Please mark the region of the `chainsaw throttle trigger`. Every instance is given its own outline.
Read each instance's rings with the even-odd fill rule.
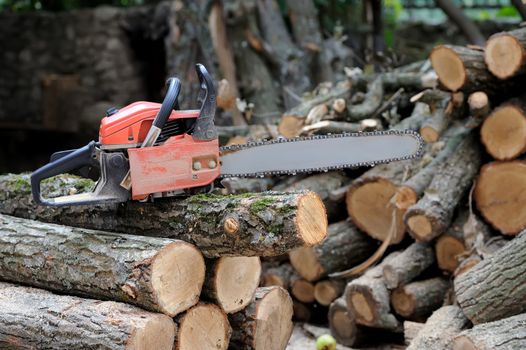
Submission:
[[[200,89],[198,97],[198,101],[201,105],[200,108],[200,112],[195,123],[192,135],[194,140],[205,141],[213,140],[217,138],[217,131],[214,124],[214,119],[216,108],[216,94],[212,79],[205,67],[201,64],[196,64],[196,71],[200,84]]]

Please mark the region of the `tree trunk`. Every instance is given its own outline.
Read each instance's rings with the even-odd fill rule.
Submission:
[[[347,220],[329,225],[327,237],[321,244],[313,247],[303,247],[295,249],[289,253],[291,263],[300,276],[309,281],[316,281],[332,273],[345,270],[367,259],[370,255],[374,253],[376,246],[372,240],[361,232],[352,224],[350,220]]]
[[[469,18],[465,16],[462,9],[455,6],[452,0],[435,0],[435,4],[446,14],[450,21],[454,23],[458,27],[468,40],[470,44],[476,45],[483,46],[485,42],[485,38],[475,24]]]
[[[434,278],[410,283],[394,290],[391,296],[391,303],[396,313],[404,318],[412,320],[425,320],[433,311],[437,309],[443,304],[444,298],[449,286],[449,282],[441,277]]]
[[[416,166],[414,161],[400,161],[387,164],[378,165],[353,181],[347,192],[346,203],[348,213],[357,227],[375,239],[383,241],[392,233],[391,243],[395,244],[401,242],[406,231],[403,216],[405,211],[396,207],[392,199],[396,192],[398,185],[409,177],[412,169]],[[394,127],[394,129],[418,129],[428,115],[419,108],[410,117],[403,120]]]
[[[481,130],[481,140],[489,154],[494,158],[498,160],[511,160],[520,156],[526,151],[526,103],[522,100],[518,99],[514,99],[498,107],[484,120]]]
[[[278,132],[285,137],[294,137],[299,135],[301,129],[305,123],[306,118],[311,109],[323,103],[330,103],[331,100],[338,98],[346,97],[350,93],[351,85],[349,82],[345,82],[338,85],[326,93],[325,93],[304,101],[290,110],[284,113],[278,127]]]
[[[150,349],[169,350],[173,348],[176,326],[168,316],[145,311],[133,306],[111,301],[101,301],[54,294],[43,290],[4,283],[0,284],[0,348],[12,349],[105,349],[109,350],[122,349],[148,350]]]
[[[403,322],[404,334],[404,342],[407,347],[416,337],[420,331],[424,326],[424,323],[409,321],[405,321]]]
[[[136,305],[148,310],[161,312],[173,316],[189,308],[197,302],[204,281],[205,267],[203,257],[195,247],[185,242],[167,239],[125,235],[67,227],[0,215],[0,256],[0,279],[83,296],[121,301]],[[175,265],[177,273],[172,272]]]
[[[484,60],[484,52],[477,50],[459,46],[445,45],[434,47],[430,55],[430,59],[434,69],[442,86],[451,91],[462,91],[466,93],[470,93],[478,90],[494,93],[497,89],[502,89],[502,84],[487,69]]]
[[[75,226],[151,236],[175,238],[192,243],[207,257],[232,256],[267,256],[280,255],[300,246],[317,244],[325,237],[327,224],[325,210],[322,202],[316,194],[309,192],[290,194],[271,192],[223,196],[215,195],[197,195],[181,200],[160,200],[153,203],[142,203],[133,201],[122,204],[99,205],[95,206],[43,207],[35,205],[30,196],[30,187],[28,175],[7,175],[0,177],[0,212],[12,215]],[[43,193],[56,194],[66,194],[72,189],[79,192],[86,191],[92,186],[92,181],[63,175],[42,184]]]
[[[359,329],[355,321],[354,315],[349,310],[343,296],[331,303],[328,315],[329,326],[331,331],[331,335],[335,338],[338,344],[350,347],[355,345],[359,334]]]
[[[483,350],[487,349],[498,350],[507,350],[522,349],[526,348],[526,313],[518,315],[492,322],[480,324],[470,329],[464,331],[454,338],[452,350]]]
[[[462,329],[466,327],[469,321],[466,318],[458,306],[444,306],[433,313],[427,320],[424,326],[410,344],[407,350],[419,350],[423,349],[444,350],[451,349],[452,338],[458,334]]]
[[[261,264],[259,257],[224,257],[216,259],[207,259],[207,263],[205,283],[203,287],[202,296],[218,305],[225,313],[232,313],[240,311],[249,304],[260,282]]]
[[[498,33],[490,37],[487,42],[485,49],[485,61],[490,72],[500,79],[507,79],[522,73],[526,72],[526,28],[520,28],[513,31]]]
[[[521,203],[526,202],[526,162],[517,160],[506,162],[494,162],[484,165],[481,170],[477,180],[474,192],[474,198],[478,209],[487,222],[503,234],[513,236],[517,234],[526,227],[526,212],[525,208]]]
[[[262,288],[258,288],[252,301],[248,307],[237,313],[229,316],[230,323],[234,331],[231,338],[231,346],[237,349],[274,350],[285,349],[293,329],[292,317],[293,313],[293,305],[292,300],[286,291],[279,287],[266,287]]]
[[[390,305],[390,298],[389,293],[382,275],[382,270],[384,265],[396,257],[397,253],[393,253],[387,256],[381,264],[371,269],[367,270],[365,274],[358,278],[350,282],[347,286],[344,294],[346,302],[350,311],[355,315],[356,323],[361,325],[393,331],[401,331],[401,324],[391,312]]]
[[[410,207],[405,214],[404,219],[407,225],[409,233],[418,241],[428,242],[438,236],[446,230],[451,223],[454,211],[465,192],[470,186],[480,164],[480,153],[473,137],[469,135],[458,147],[455,153],[438,169],[423,198],[419,200],[416,204]]]
[[[293,183],[289,185],[283,186],[278,185],[273,188],[274,191],[294,192],[301,191],[311,191],[316,193],[323,202],[327,213],[328,219],[332,221],[340,219],[344,216],[344,209],[342,209],[341,202],[336,201],[332,201],[329,195],[331,191],[341,187],[350,182],[352,180],[342,172],[332,172],[322,173],[309,176]]]
[[[316,283],[314,287],[314,297],[317,302],[321,305],[325,306],[329,306],[335,299],[341,296],[344,290],[345,286],[345,282],[340,280],[324,280]]]
[[[196,349],[209,350],[225,350],[229,347],[229,342],[232,332],[227,316],[221,308],[215,305],[201,303],[194,306],[184,313],[176,317],[175,321],[178,327],[175,345],[175,349],[180,350],[192,350]]]
[[[435,262],[435,258],[432,247],[428,244],[415,242],[391,260],[383,264],[383,277],[387,288],[392,289],[402,286],[411,281],[418,276]]]
[[[452,154],[457,151],[458,146],[471,131],[463,126],[453,126],[444,134],[445,144],[442,150],[440,150],[424,168],[418,171],[401,184],[398,188],[394,199],[395,205],[400,209],[406,210],[420,199],[431,182],[438,169],[447,163]]]
[[[495,253],[455,279],[455,291],[458,302],[466,316],[475,324],[488,322],[515,315],[526,311],[526,232],[524,232]]]

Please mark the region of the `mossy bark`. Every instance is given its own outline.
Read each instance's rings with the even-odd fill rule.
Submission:
[[[171,316],[183,311],[197,303],[203,282],[205,271],[204,260],[196,248],[185,242],[168,239],[126,235],[68,227],[12,217],[0,214],[0,279],[71,294],[107,300],[114,300],[136,305],[148,310],[165,313]],[[187,262],[168,260],[177,264],[178,269],[174,274],[185,274],[186,290],[180,292],[180,297],[176,292],[170,300],[161,299],[162,287],[156,285],[156,279],[169,277],[156,274],[154,265],[156,260],[173,251],[176,255],[179,251],[187,257]]]
[[[196,245],[206,257],[233,256],[271,256],[283,254],[294,248],[315,242],[307,243],[301,232],[302,228],[298,221],[299,207],[305,196],[317,196],[311,192],[287,193],[267,192],[258,194],[220,195],[205,194],[192,196],[185,199],[166,199],[148,203],[132,201],[120,204],[85,206],[48,207],[36,205],[32,200],[28,175],[0,175],[0,213],[72,226],[150,236],[179,239]],[[62,175],[42,183],[42,192],[50,197],[90,191],[93,181],[68,175]],[[321,218],[325,216],[322,203],[311,213]]]

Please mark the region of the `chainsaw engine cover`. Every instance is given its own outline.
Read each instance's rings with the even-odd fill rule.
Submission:
[[[133,103],[121,109],[116,113],[102,119],[99,134],[99,141],[101,145],[113,145],[132,146],[140,144],[144,139],[151,127],[154,119],[162,104],[142,101]],[[173,110],[170,115],[167,124],[176,120],[191,119],[196,119],[199,115],[199,110],[186,110],[182,111],[178,110]]]

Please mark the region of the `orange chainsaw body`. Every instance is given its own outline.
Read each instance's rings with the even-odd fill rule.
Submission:
[[[219,159],[219,146],[218,139],[206,141],[193,140],[193,136],[186,134],[169,137],[162,145],[140,148],[127,148],[130,166],[131,188],[131,197],[135,200],[145,199],[149,194],[167,192],[209,185],[218,177],[220,172]],[[108,146],[113,145],[117,148],[123,148],[128,145],[134,145],[142,142],[151,127],[153,121],[162,104],[147,102],[136,102],[122,109],[114,115],[102,119],[99,135],[99,141],[101,145]],[[180,111],[172,111],[168,121],[172,121],[178,119],[197,118],[200,110],[192,110]]]

